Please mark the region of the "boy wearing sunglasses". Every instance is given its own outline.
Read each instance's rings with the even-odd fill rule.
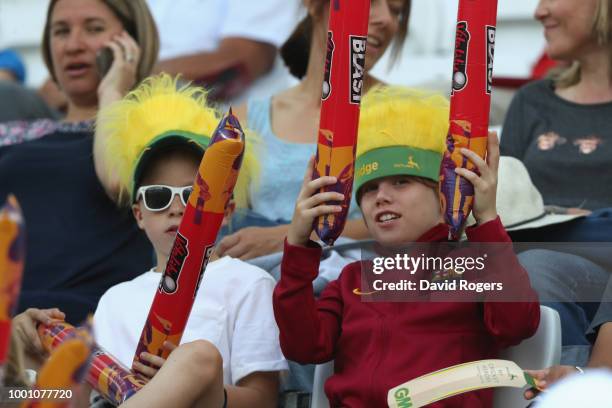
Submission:
[[[153,268],[134,279],[112,287],[101,298],[94,316],[94,330],[98,343],[125,364],[130,366],[161,275],[165,268],[203,153],[219,120],[215,111],[207,107],[204,90],[187,86],[176,91],[176,82],[166,75],[148,80],[124,99],[100,113],[97,125],[101,134],[106,136],[105,160],[113,166],[114,175],[122,188],[121,203],[131,205],[134,216],[154,247],[157,262]],[[214,260],[214,255],[207,267],[182,339],[182,343],[205,340],[202,352],[210,357],[211,372],[217,374],[202,379],[202,389],[207,390],[198,401],[204,406],[219,407],[226,405],[234,407],[250,406],[275,407],[278,390],[278,373],[288,368],[278,343],[278,329],[274,320],[271,301],[274,279],[264,271],[230,256]],[[254,161],[247,150],[234,192],[236,201],[227,206],[224,223],[230,216],[234,205],[243,205],[249,178],[253,175]],[[152,378],[165,361],[159,357],[144,353],[141,357],[153,367],[134,362],[133,369]],[[175,394],[159,390],[159,406],[168,406],[160,402],[172,395],[174,406],[181,406]],[[175,347],[170,344],[164,344],[169,350]]]

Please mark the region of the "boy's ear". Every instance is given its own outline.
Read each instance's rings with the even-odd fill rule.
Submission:
[[[132,205],[132,212],[139,228],[144,231],[144,225],[143,221],[142,210],[140,206],[140,202],[138,202]]]
[[[236,206],[236,204],[233,198],[230,198],[230,199],[227,204],[224,211],[224,217],[222,222],[222,226],[226,226],[229,222],[235,210]]]

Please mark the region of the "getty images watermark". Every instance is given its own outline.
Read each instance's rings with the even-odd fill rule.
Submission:
[[[372,274],[377,275],[383,275],[386,271],[401,272],[414,276],[420,271],[430,271],[429,276],[417,280],[409,279],[402,279],[394,281],[387,281],[382,278],[373,280],[372,285],[374,290],[379,291],[471,291],[477,293],[482,293],[486,291],[503,291],[504,282],[474,282],[462,278],[466,272],[476,271],[481,272],[485,271],[488,254],[480,256],[459,256],[455,257],[449,256],[427,256],[423,254],[413,256],[406,254],[397,254],[393,256],[372,258]]]
[[[365,302],[522,302],[538,300],[542,302],[592,302],[612,304],[612,279],[609,274],[603,272],[597,281],[595,274],[578,273],[562,274],[562,270],[580,271],[580,267],[586,262],[605,271],[612,269],[612,242],[513,242],[491,243],[459,242],[432,242],[426,243],[414,243],[391,250],[375,243],[361,247],[361,278],[358,287],[350,289]]]
[[[533,301],[539,297],[540,301],[560,301],[545,292],[537,293],[533,290],[531,279],[548,280],[546,268],[552,253],[578,254],[600,264],[612,265],[612,246],[609,242],[601,245],[586,244],[536,243],[511,243],[436,242],[432,243],[414,243],[391,251],[375,244],[361,252],[361,287],[352,288],[354,294],[362,297],[363,301],[404,302],[516,302]],[[604,281],[597,289],[576,294],[576,301],[611,301],[608,291],[604,290],[607,286]],[[529,271],[523,266],[522,262],[532,266]],[[581,287],[590,288],[594,286],[580,283]]]

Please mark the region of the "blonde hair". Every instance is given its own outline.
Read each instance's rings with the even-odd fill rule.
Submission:
[[[138,65],[137,74],[137,84],[150,75],[158,57],[159,45],[159,37],[155,23],[145,0],[99,0],[109,8],[121,22],[124,28],[136,42],[139,46],[141,50],[141,57]],[[50,74],[54,81],[56,81],[56,77],[51,56],[50,42],[51,20],[53,11],[55,6],[59,0],[50,0],[47,12],[41,47],[44,61]]]
[[[359,132],[356,155],[360,156],[364,153],[378,148],[392,146],[407,146],[442,153],[445,148],[445,139],[448,131],[449,107],[449,101],[443,96],[429,92],[401,87],[376,87],[364,96],[360,115]]]
[[[612,0],[598,0],[597,7],[593,18],[592,35],[595,39],[598,45],[603,46],[607,46],[608,51],[609,69],[608,75],[612,80]],[[563,70],[552,73],[552,77],[557,88],[566,88],[576,84],[580,81],[581,75],[581,67],[579,61],[573,61],[569,67]]]
[[[104,151],[107,163],[113,163],[111,171],[117,174],[121,186],[118,200],[120,204],[131,204],[134,185],[134,173],[140,157],[147,145],[161,135],[176,132],[211,138],[221,118],[220,112],[208,106],[206,90],[189,84],[178,87],[178,79],[165,74],[148,78],[138,87],[121,100],[101,110],[98,115],[97,126],[101,132],[107,136]],[[247,143],[239,177],[234,190],[234,196],[238,207],[247,207],[249,186],[256,181],[259,167],[252,152],[259,139],[251,132],[245,130]],[[197,137],[190,138],[197,142]]]

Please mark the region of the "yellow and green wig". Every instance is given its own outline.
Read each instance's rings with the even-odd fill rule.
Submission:
[[[359,189],[367,182],[378,178],[397,175],[406,175],[424,178],[438,182],[441,161],[445,147],[445,142],[448,129],[449,101],[443,96],[422,91],[400,87],[379,87],[370,91],[362,100],[356,157],[354,183],[354,190],[359,198]]]
[[[96,125],[100,133],[105,136],[104,161],[108,164],[109,170],[117,176],[120,185],[119,202],[123,204],[131,204],[136,199],[136,190],[144,175],[142,173],[150,159],[162,150],[181,145],[192,148],[203,154],[221,118],[220,113],[208,105],[205,89],[189,85],[179,86],[176,79],[164,74],[147,79],[137,88],[121,100],[100,111]],[[249,183],[257,179],[258,164],[251,152],[254,135],[247,132],[246,138],[247,144],[240,174],[234,189],[234,198],[238,207],[247,207]]]

